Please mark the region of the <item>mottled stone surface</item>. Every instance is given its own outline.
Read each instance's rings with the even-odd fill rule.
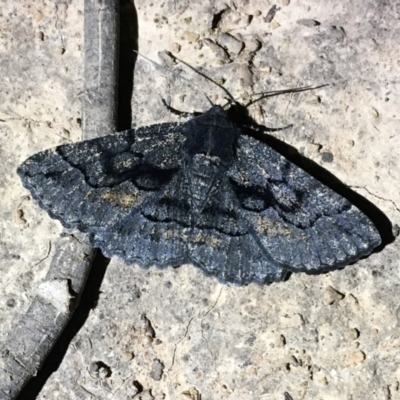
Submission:
[[[62,231],[61,226],[43,215],[16,178],[16,167],[28,156],[44,148],[81,139],[81,99],[83,84],[83,61],[82,57],[83,35],[83,16],[81,5],[63,3],[22,1],[18,2],[6,1],[1,4],[0,66],[2,81],[0,92],[0,158],[2,167],[0,173],[0,199],[1,204],[0,219],[0,246],[1,290],[0,311],[1,319],[0,340],[4,339],[13,322],[26,311],[36,292],[36,288],[44,277],[52,258],[52,243]]]
[[[399,266],[397,240],[382,251],[341,270],[318,276],[299,274],[282,283],[262,287],[222,285],[190,265],[175,269],[145,271],[112,259],[101,286],[99,300],[75,338],[58,370],[48,379],[38,399],[180,399],[283,399],[286,391],[295,399],[400,399],[400,330],[398,312]],[[156,61],[158,51],[177,50],[177,56],[212,76],[243,102],[253,93],[312,84],[331,84],[314,92],[275,97],[253,105],[250,110],[259,123],[274,127],[294,124],[292,129],[273,133],[328,170],[382,210],[395,226],[400,223],[398,110],[399,98],[397,41],[399,12],[393,5],[371,2],[311,3],[280,2],[273,17],[266,17],[273,4],[256,0],[235,8],[220,2],[193,3],[179,2],[143,2],[136,4],[139,24],[139,51]],[[0,69],[3,77],[0,92],[0,196],[1,206],[0,245],[1,259],[0,342],[10,333],[11,322],[25,312],[49,266],[52,244],[62,227],[30,200],[14,171],[27,156],[48,147],[80,139],[81,100],[83,85],[83,4],[73,1],[66,3],[6,1],[1,7]],[[162,106],[161,96],[178,109],[204,111],[210,107],[199,87],[214,101],[224,104],[224,92],[181,65],[184,75],[197,84],[197,88],[141,59],[136,65],[132,110],[134,126],[179,119]],[[217,40],[225,32],[246,45],[239,54]],[[206,44],[211,40],[221,51]]]

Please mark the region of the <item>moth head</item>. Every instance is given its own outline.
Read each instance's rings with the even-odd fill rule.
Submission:
[[[251,125],[252,120],[249,114],[248,107],[245,105],[239,102],[234,99],[227,99],[227,104],[223,107],[226,115],[229,120],[239,125]]]

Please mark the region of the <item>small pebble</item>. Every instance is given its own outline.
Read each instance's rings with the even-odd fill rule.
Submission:
[[[168,68],[172,68],[176,63],[175,59],[166,51],[164,50],[165,51],[160,51],[158,52],[158,56],[162,62],[164,66],[165,66]]]
[[[246,40],[245,43],[245,47],[248,52],[255,52],[259,50],[262,46],[261,42],[255,38],[251,38],[250,40]]]
[[[386,399],[391,399],[391,395],[390,390],[388,386],[384,386],[382,389],[384,395]]]
[[[295,366],[293,367],[298,367],[300,364],[301,366],[301,364],[297,358],[293,355],[290,357],[290,361],[291,365]]]
[[[315,27],[320,25],[320,22],[316,21],[317,20],[307,19],[301,19],[296,22],[300,25],[302,25],[310,28]]]
[[[133,352],[126,351],[121,354],[121,359],[126,362],[131,360],[135,357],[134,356]]]
[[[150,336],[142,336],[141,340],[141,344],[146,347],[150,346],[153,342],[154,339]]]
[[[155,359],[153,362],[152,368],[150,374],[150,375],[154,380],[159,381],[161,380],[163,373],[164,369],[164,365],[159,359]]]
[[[173,42],[175,43],[171,44],[170,48],[170,52],[175,53],[179,53],[181,50],[181,45],[179,43]]]
[[[109,368],[104,367],[100,367],[99,372],[98,370],[98,375],[100,379],[104,379],[110,376],[111,374],[111,372]]]
[[[371,112],[371,116],[374,118],[378,118],[379,116],[379,112],[374,108],[372,108]]]
[[[334,157],[332,153],[330,152],[323,152],[322,151],[321,156],[323,162],[331,163],[333,161]]]
[[[351,340],[354,340],[358,338],[360,334],[360,333],[357,329],[353,328],[348,330],[348,335]]]
[[[133,395],[133,399],[138,400],[155,400],[154,396],[151,394],[150,390],[146,390],[139,393],[134,396]]]
[[[306,143],[305,146],[305,152],[304,152],[306,156],[311,155],[317,154],[320,150],[322,147],[323,146],[317,143]]]
[[[24,213],[22,209],[16,209],[18,210],[14,210],[13,215],[13,219],[15,222],[16,223],[21,226],[25,226],[27,223],[26,219],[24,217]]]
[[[251,20],[252,19],[250,15],[242,14],[244,13],[228,10],[222,14],[221,18],[219,22],[218,27],[221,31],[231,31],[239,27],[243,29],[250,24]]]
[[[342,299],[345,297],[344,294],[341,293],[336,290],[330,286],[328,286],[325,290],[323,297],[323,302],[327,305],[332,305],[333,303]]]
[[[186,400],[201,400],[201,395],[199,391],[194,387],[190,387],[189,389],[181,393],[181,397]]]
[[[276,5],[273,5],[269,10],[264,20],[267,23],[271,23],[277,12],[279,10]]]
[[[31,15],[34,20],[34,21],[39,22],[43,19],[43,13],[35,7],[34,6],[32,12],[31,10]]]
[[[44,41],[45,37],[44,33],[41,31],[40,31],[36,33],[36,38],[40,41]]]
[[[239,54],[241,50],[242,50],[244,46],[243,42],[237,39],[233,36],[227,33],[221,33],[218,38],[218,43],[224,47],[230,52],[235,54]]]
[[[223,62],[228,62],[229,60],[229,58],[226,53],[224,49],[220,46],[209,39],[204,39],[203,42],[206,45],[212,50],[216,58],[217,59],[222,61]]]
[[[344,143],[345,147],[349,148],[354,147],[355,143],[354,140],[348,140],[344,141]]]
[[[280,27],[281,25],[276,21],[272,21],[270,24],[270,25],[272,29],[276,29]]]
[[[365,360],[366,356],[365,353],[360,350],[356,350],[358,351],[353,352],[348,355],[346,360],[349,365],[355,365],[361,363]]]
[[[184,31],[183,34],[183,38],[190,43],[196,43],[199,39],[200,35],[194,32],[188,31]]]
[[[286,344],[286,338],[282,335],[278,335],[275,341],[275,345],[280,348],[284,347]]]

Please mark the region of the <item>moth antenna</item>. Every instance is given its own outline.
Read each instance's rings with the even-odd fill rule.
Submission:
[[[211,105],[212,106],[214,106],[214,104],[203,90],[201,90],[198,86],[188,79],[172,70],[154,61],[135,50],[133,50],[133,51],[146,60],[160,68],[163,69],[177,77],[186,81],[187,82],[205,96],[205,97]],[[173,58],[179,61],[181,60],[179,60],[170,53],[168,52],[169,55]],[[193,68],[189,66],[189,67],[193,69]],[[182,62],[185,64],[187,63]]]
[[[309,86],[297,88],[287,89],[281,90],[277,90],[261,93],[256,93],[251,96],[260,96],[259,98],[249,101],[245,106],[246,108],[251,105],[265,98],[271,97],[283,94],[292,93],[296,93],[306,91],[313,90],[327,86],[329,86],[329,84],[322,84],[324,85],[313,86]]]
[[[177,61],[178,61],[186,66],[198,74],[216,85],[225,92],[230,99],[234,102],[237,102],[228,90],[224,87],[218,83],[213,80],[213,79],[209,77],[205,74],[199,71],[186,62],[178,58],[171,53],[169,52],[167,52],[170,57]]]

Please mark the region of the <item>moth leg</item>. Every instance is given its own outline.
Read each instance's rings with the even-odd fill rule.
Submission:
[[[256,130],[261,133],[272,132],[274,132],[286,130],[291,128],[292,126],[293,128],[293,124],[289,124],[289,125],[283,127],[277,128],[271,128],[263,126],[256,127]]]

